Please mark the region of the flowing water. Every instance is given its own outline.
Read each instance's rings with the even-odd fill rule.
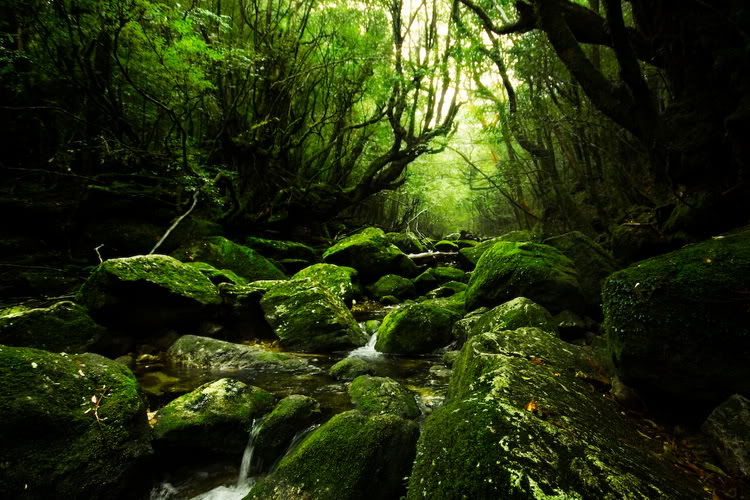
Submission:
[[[364,347],[347,352],[322,355],[302,355],[312,364],[321,369],[320,373],[301,375],[282,373],[237,371],[233,372],[207,372],[203,370],[164,368],[160,372],[139,373],[141,385],[149,396],[151,410],[156,410],[174,398],[212,380],[229,376],[273,393],[280,399],[291,394],[303,394],[314,398],[320,403],[323,413],[323,421],[340,412],[353,408],[347,392],[347,383],[337,381],[327,374],[329,367],[345,357],[358,357],[374,365],[379,375],[393,378],[417,394],[423,412],[428,413],[442,402],[449,383],[440,356],[428,356],[412,358],[397,357],[377,352],[374,348],[377,338],[375,332]],[[148,500],[233,500],[243,498],[251,489],[257,477],[252,476],[253,439],[260,425],[255,422],[241,461],[217,457],[202,457],[199,451],[184,464],[165,464],[164,473],[157,473]],[[298,433],[287,453],[317,427],[320,423]]]

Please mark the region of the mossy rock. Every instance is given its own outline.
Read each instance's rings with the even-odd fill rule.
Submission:
[[[373,281],[386,274],[395,274],[407,277],[415,276],[417,272],[416,265],[397,247],[389,243],[384,233],[381,229],[370,227],[352,236],[342,239],[323,253],[323,262],[356,268],[361,278],[366,281]]]
[[[601,288],[604,279],[618,269],[618,265],[612,256],[597,243],[581,232],[575,231],[543,240],[545,244],[555,247],[564,255],[573,261],[586,305],[589,309],[598,311],[601,305]]]
[[[4,498],[33,499],[64,498],[110,498],[127,497],[125,493],[130,483],[141,473],[139,466],[142,460],[152,453],[146,410],[132,372],[124,366],[96,354],[64,355],[35,349],[0,346],[0,438],[2,442],[0,449],[0,489]]]
[[[483,315],[489,311],[489,308],[481,307],[467,314],[453,325],[452,334],[455,340],[455,348],[460,349],[471,335],[472,326],[477,323]]]
[[[467,289],[467,285],[468,284],[454,281],[450,281],[445,283],[439,287],[427,293],[426,297],[431,298],[446,298],[465,291]]]
[[[414,422],[392,415],[367,415],[355,410],[338,414],[307,437],[301,444],[282,460],[274,471],[255,485],[245,500],[283,500],[288,499],[311,500],[359,500],[365,498],[375,500],[387,500],[400,497],[404,492],[403,478],[408,475],[414,458],[414,447],[419,434],[419,428]]]
[[[750,389],[750,365],[747,354],[750,350],[750,310],[747,306],[747,292],[750,288],[750,231],[745,231],[710,239],[667,254],[646,260],[611,275],[605,282],[603,290],[605,323],[604,327],[608,337],[609,350],[623,382],[650,394],[656,399],[670,398],[689,402],[698,402],[713,407],[734,393],[748,393]]]
[[[186,262],[185,264],[196,269],[206,276],[214,285],[218,285],[222,283],[229,283],[237,285],[247,285],[248,281],[234,272],[228,269],[219,269],[205,262]]]
[[[254,449],[253,459],[258,462],[251,464],[251,470],[261,471],[270,470],[277,460],[281,458],[292,442],[295,436],[309,427],[321,418],[320,404],[313,398],[302,395],[290,395],[281,400],[266,417],[262,420],[253,443]]]
[[[158,411],[153,429],[156,446],[183,449],[197,449],[220,453],[241,455],[246,445],[253,420],[269,412],[275,403],[275,397],[267,391],[230,378],[223,378],[203,385],[194,390],[175,399]]]
[[[416,297],[417,293],[414,285],[411,280],[392,274],[388,274],[379,279],[371,285],[367,287],[370,296],[378,300],[386,296],[393,296],[403,300]]]
[[[463,317],[466,312],[465,302],[466,292],[464,291],[460,291],[447,297],[428,298],[420,303],[433,307],[443,308],[452,311],[460,317]]]
[[[655,224],[647,223],[635,225],[627,224],[622,224],[610,226],[611,240],[611,247],[615,258],[623,264],[628,264],[639,260],[648,258],[666,251],[668,245]]]
[[[396,381],[388,377],[376,377],[368,375],[362,375],[355,378],[349,386],[348,392],[356,409],[368,414],[392,414],[408,419],[414,419],[420,416],[421,412],[416,402],[415,395]]]
[[[350,381],[362,375],[374,375],[376,371],[374,365],[365,360],[355,357],[348,357],[333,365],[329,371],[329,375],[338,380],[345,381]]]
[[[396,232],[386,233],[386,235],[388,242],[396,246],[403,252],[407,254],[415,254],[425,252],[426,250],[419,238],[414,233],[406,231],[408,232]]]
[[[440,266],[438,267],[430,268],[426,270],[417,277],[413,279],[414,284],[418,292],[423,294],[444,284],[451,281],[466,282],[468,277],[465,272],[459,269],[451,267],[444,267]]]
[[[290,241],[268,239],[256,237],[247,237],[244,245],[257,251],[266,257],[280,261],[287,259],[297,259],[307,261],[308,263],[315,262],[317,257],[314,249],[301,243]]]
[[[221,301],[216,286],[198,270],[171,257],[163,255],[148,255],[106,260],[97,267],[79,291],[76,300],[86,308],[97,322],[105,326],[118,330],[128,328],[128,333],[142,332],[146,334],[152,328],[174,328],[185,325],[193,325],[201,320],[214,317]]]
[[[211,338],[190,335],[186,335],[179,338],[166,352],[166,360],[171,366],[193,368],[218,372],[227,371],[264,372],[266,371],[292,373],[315,373],[320,370],[309,364],[306,360],[288,353],[271,351],[256,345],[237,344]]]
[[[703,498],[702,488],[687,475],[676,470],[670,461],[658,458],[663,451],[661,442],[644,440],[615,403],[594,390],[597,371],[586,358],[585,350],[566,344],[549,333],[534,328],[477,335],[465,344],[454,367],[446,403],[427,418],[418,445],[417,456],[408,486],[408,499],[501,498],[667,498]]]
[[[553,313],[566,309],[577,311],[583,307],[583,297],[573,262],[553,247],[538,244],[499,241],[482,255],[470,279],[466,295],[466,306],[469,310],[482,306],[493,307],[519,296],[526,297],[541,305]]]
[[[453,241],[444,240],[440,240],[434,244],[434,248],[438,251],[445,252],[456,252],[460,249],[457,243]]]
[[[476,265],[483,254],[488,250],[496,243],[501,240],[498,238],[494,238],[479,243],[479,244],[472,247],[463,248],[459,250],[459,257],[464,267],[468,269],[473,269]]]
[[[278,280],[287,278],[285,274],[272,263],[257,251],[220,236],[216,236],[194,241],[173,252],[172,256],[184,262],[198,261],[208,263],[219,269],[228,269],[249,281],[264,280]]]
[[[0,311],[0,343],[8,346],[23,347],[31,347],[56,352],[81,353],[91,350],[105,338],[107,333],[106,329],[94,322],[83,307],[70,301],[63,301],[46,308],[27,309],[23,308],[10,309]]]
[[[280,284],[270,289],[261,300],[260,304],[264,311],[266,319],[280,340],[281,345],[287,349],[305,352],[327,352],[358,347],[366,344],[368,339],[340,298],[318,283],[310,279],[295,279]]]
[[[355,268],[321,263],[309,266],[293,275],[292,280],[308,278],[323,286],[336,295],[348,306],[351,306],[353,300],[360,300],[363,296],[362,288],[360,284],[358,273]]]
[[[537,327],[559,337],[557,323],[550,313],[543,307],[524,297],[519,297],[494,308],[484,314],[473,323],[469,334],[469,338],[474,335],[490,332],[506,330],[515,330],[522,327]]]
[[[386,353],[411,355],[428,353],[447,345],[452,341],[451,330],[454,323],[462,316],[453,310],[426,301],[421,303],[409,304],[389,313],[384,319],[379,331],[375,347],[378,351]]]

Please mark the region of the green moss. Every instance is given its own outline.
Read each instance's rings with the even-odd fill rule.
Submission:
[[[94,346],[106,334],[106,330],[91,319],[83,307],[68,301],[64,301],[47,308],[33,309],[22,308],[0,311],[0,342],[8,346],[31,347],[58,352],[78,353],[85,352]]]
[[[221,283],[230,283],[238,285],[247,285],[248,281],[229,269],[222,269],[220,270],[209,264],[204,262],[187,262],[186,264],[198,270],[207,277],[213,284],[218,285]]]
[[[248,431],[254,419],[267,412],[274,405],[275,397],[262,389],[248,385],[236,380],[224,378],[203,385],[191,392],[177,398],[159,410],[156,416],[156,423],[153,429],[155,439],[159,442],[181,447],[208,449],[214,451],[239,453],[244,449]]]
[[[433,245],[437,251],[448,252],[458,252],[459,248],[458,244],[452,241],[444,240],[440,240]]]
[[[249,281],[262,280],[276,280],[285,279],[286,275],[261,254],[254,250],[220,236],[215,236],[193,242],[173,252],[172,256],[184,262],[197,261],[206,262],[220,269],[229,269]]]
[[[256,237],[248,237],[244,240],[246,246],[255,250],[267,257],[278,260],[291,259],[300,259],[309,262],[314,262],[316,259],[315,251],[310,247],[301,243],[291,241],[279,240],[274,240]]]
[[[414,456],[414,446],[419,432],[416,424],[392,415],[365,415],[357,411],[349,411],[335,416],[305,439],[293,452],[282,460],[276,470],[253,487],[247,499],[279,500],[292,498],[299,499],[332,500],[363,498],[382,500],[399,497],[403,492],[402,478],[407,475]]]
[[[352,357],[343,359],[332,366],[329,371],[329,375],[339,380],[349,381],[354,379],[361,375],[373,375],[375,372],[375,367],[370,363],[360,358]]]
[[[409,277],[416,275],[416,266],[404,253],[395,246],[389,243],[382,230],[371,227],[338,242],[323,253],[323,260],[328,263],[351,267],[358,270],[363,279],[372,280],[389,273]]]
[[[609,348],[622,378],[630,384],[647,387],[684,398],[719,403],[730,394],[750,391],[750,368],[745,355],[750,349],[750,313],[746,305],[746,295],[750,285],[750,230],[688,246],[675,252],[646,260],[611,275],[605,282],[603,290],[605,326],[609,340]]]
[[[254,456],[258,461],[260,465],[258,469],[267,471],[286,450],[297,433],[307,428],[321,418],[321,412],[319,403],[311,397],[300,395],[291,395],[281,400],[267,416],[263,418],[254,442],[255,452]]]
[[[484,314],[472,325],[469,336],[495,331],[512,330],[523,327],[536,327],[558,336],[558,331],[555,321],[550,313],[543,307],[524,297],[519,297],[496,307]]]
[[[397,247],[404,252],[410,254],[423,253],[426,249],[418,237],[413,232],[400,232],[398,233],[387,233],[386,236],[389,242]]]
[[[375,348],[381,352],[400,354],[420,354],[429,352],[448,344],[452,341],[451,330],[453,323],[460,319],[461,314],[430,301],[426,301],[422,303],[409,304],[390,313],[385,317],[380,328]]]
[[[273,328],[281,343],[287,349],[311,352],[323,352],[362,346],[367,342],[367,337],[362,331],[350,312],[339,298],[325,288],[310,279],[295,279],[280,284],[270,289],[261,300],[266,319]]]
[[[393,296],[403,300],[416,297],[416,290],[414,285],[411,280],[391,273],[380,278],[373,284],[367,287],[369,294],[377,300],[387,296]]]
[[[124,482],[139,459],[151,453],[145,409],[133,375],[126,367],[95,354],[63,355],[34,349],[0,346],[0,383],[4,389],[0,393],[0,438],[3,442],[0,452],[0,464],[4,465],[0,478],[0,490],[9,498],[91,498],[115,495],[126,486]]]
[[[393,414],[403,418],[412,419],[419,417],[421,413],[416,402],[414,394],[409,391],[393,379],[386,377],[375,377],[367,375],[361,375],[354,379],[349,386],[348,391],[355,408],[365,413],[378,414]]]
[[[348,305],[354,300],[360,299],[363,295],[357,271],[351,267],[339,266],[331,264],[315,264],[299,271],[292,278],[293,280],[308,278],[323,286],[336,295]]]
[[[475,270],[472,274],[466,294],[466,305],[469,310],[482,306],[491,307],[520,296],[525,296],[555,313],[563,309],[578,310],[582,307],[582,295],[573,263],[556,249],[546,245],[501,241],[496,243],[482,255]]]

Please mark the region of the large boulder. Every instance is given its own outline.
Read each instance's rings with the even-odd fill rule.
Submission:
[[[194,241],[174,251],[171,255],[181,261],[185,262],[198,261],[208,263],[219,269],[228,269],[249,281],[286,279],[286,275],[272,263],[257,251],[234,242],[221,236],[216,236]]]
[[[297,279],[284,282],[273,287],[264,295],[260,302],[267,320],[280,340],[281,345],[287,349],[305,352],[325,352],[359,347],[366,344],[368,339],[340,298],[324,287],[310,279]]]
[[[396,274],[406,277],[416,276],[417,269],[415,264],[397,247],[389,243],[384,233],[381,229],[370,227],[352,236],[342,239],[323,253],[323,262],[356,268],[361,278],[366,281],[373,281],[386,274]]]
[[[362,289],[359,280],[358,273],[355,268],[321,263],[304,268],[292,276],[292,279],[303,279],[308,278],[319,284],[339,297],[347,306],[351,306],[352,302],[359,299],[363,296]]]
[[[106,329],[94,322],[83,307],[70,301],[56,302],[51,307],[31,309],[23,308],[16,308],[0,311],[0,344],[21,347],[30,347],[58,352],[79,353],[91,350],[106,336]]]
[[[369,294],[377,300],[381,300],[384,296],[392,296],[402,300],[416,297],[417,293],[414,285],[411,280],[391,273],[380,278],[374,283],[367,287]]]
[[[270,411],[275,402],[275,397],[267,391],[230,378],[223,378],[203,385],[194,390],[175,399],[159,410],[156,415],[156,421],[153,430],[156,446],[180,450],[197,449],[219,453],[241,455],[246,446],[253,421]]]
[[[378,377],[363,375],[354,379],[349,386],[348,391],[354,407],[364,413],[381,414],[392,414],[409,419],[414,419],[420,416],[421,412],[417,404],[414,393],[408,390],[396,381],[388,377]]]
[[[254,470],[270,470],[276,461],[281,458],[293,441],[296,435],[321,419],[321,413],[320,404],[313,398],[301,395],[290,395],[280,401],[266,417],[264,417],[257,431],[257,435],[253,443],[254,449]]]
[[[557,323],[549,312],[543,307],[524,297],[519,297],[494,308],[484,314],[473,323],[469,332],[469,337],[474,335],[492,331],[509,330],[515,330],[522,327],[536,327],[558,336]]]
[[[214,316],[221,301],[217,290],[213,283],[199,271],[171,257],[163,255],[149,255],[107,260],[99,265],[84,284],[77,295],[77,301],[87,308],[94,319],[104,326],[120,330],[128,328],[128,333],[136,333],[155,328],[172,328],[182,326],[193,326],[201,320]]]
[[[223,341],[211,338],[190,335],[186,335],[179,338],[166,352],[166,362],[172,366],[194,368],[219,372],[228,371],[262,372],[266,371],[292,373],[312,373],[320,371],[304,359],[297,357],[292,354],[267,350],[257,345],[246,345]]]
[[[408,304],[389,313],[384,319],[378,333],[375,349],[385,353],[413,355],[427,353],[449,344],[453,339],[451,332],[454,323],[461,318],[461,314],[451,309],[438,305],[433,300],[420,303]]]
[[[589,362],[583,349],[569,345],[547,332],[534,328],[522,328],[514,331],[491,332],[473,337],[464,346],[454,367],[446,403],[427,418],[418,444],[417,455],[408,488],[408,499],[435,498],[661,498],[676,499],[704,497],[702,489],[677,471],[671,463],[656,456],[663,450],[661,442],[643,439],[616,404],[595,389],[602,383],[596,367]]]
[[[130,482],[138,476],[140,461],[152,453],[146,410],[132,372],[124,366],[95,354],[65,355],[29,348],[0,346],[0,439],[3,443],[0,447],[0,488],[3,498],[34,499],[63,498],[119,498],[124,496]]]
[[[747,296],[750,289],[750,231],[746,230],[728,236],[718,237],[643,261],[611,275],[605,282],[603,290],[605,323],[610,353],[622,381],[658,399],[701,402],[711,409],[731,395],[750,391],[750,309],[747,305]]]
[[[532,243],[499,241],[483,254],[471,276],[466,294],[466,307],[470,310],[483,306],[492,307],[520,296],[526,297],[555,313],[565,309],[580,310],[583,304],[583,299],[573,262],[553,247]]]
[[[373,500],[384,500],[398,498],[404,493],[403,478],[408,475],[414,458],[414,447],[419,434],[419,427],[414,422],[392,415],[367,415],[355,410],[336,415],[306,438],[303,442],[281,461],[274,471],[256,484],[246,498],[250,500],[284,500],[289,499],[312,500],[359,500],[365,498]]]
[[[618,265],[612,256],[597,243],[581,232],[575,231],[543,240],[545,244],[555,247],[564,255],[573,261],[586,305],[591,310],[598,311],[601,305],[601,290],[604,279],[618,269]]]

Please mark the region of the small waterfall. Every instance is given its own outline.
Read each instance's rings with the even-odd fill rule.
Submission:
[[[358,348],[351,351],[347,357],[356,357],[365,359],[372,358],[377,358],[382,357],[382,353],[375,350],[375,345],[377,341],[377,336],[378,330],[376,330],[370,337],[366,345]],[[360,328],[365,329],[364,323],[360,323]]]
[[[260,426],[261,420],[256,418],[253,422],[246,447],[243,454],[239,475],[237,483],[237,487],[240,488],[249,484],[249,473],[251,468],[254,450],[254,441],[260,429],[261,425]]]

